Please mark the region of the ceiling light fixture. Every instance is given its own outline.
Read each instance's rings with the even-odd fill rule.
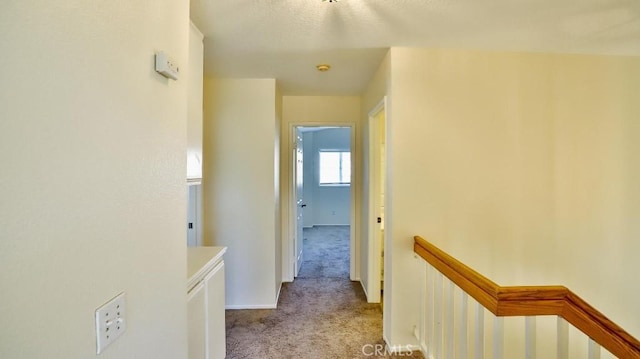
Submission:
[[[322,2],[328,2],[330,3],[339,2],[339,0],[322,0]]]
[[[329,70],[331,66],[327,64],[320,64],[315,67],[321,72],[325,72]]]

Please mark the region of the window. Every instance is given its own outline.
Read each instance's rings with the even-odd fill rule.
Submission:
[[[351,163],[350,152],[346,151],[335,151],[321,150],[319,153],[319,181],[320,185],[349,185],[351,177]]]

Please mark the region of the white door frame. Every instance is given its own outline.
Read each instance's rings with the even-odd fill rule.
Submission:
[[[367,300],[371,303],[379,303],[381,299],[381,250],[380,229],[377,220],[380,210],[382,204],[380,200],[381,185],[380,176],[381,168],[379,167],[380,161],[380,130],[379,125],[376,121],[376,117],[380,112],[384,111],[386,124],[386,96],[368,113],[368,168],[369,190],[367,194],[368,198],[368,218],[365,219],[368,230],[368,244],[367,277],[368,281]]]
[[[287,142],[287,160],[289,164],[289,173],[287,173],[289,186],[287,190],[289,194],[288,232],[288,236],[283,236],[284,241],[283,246],[286,267],[289,274],[289,282],[294,280],[293,273],[295,273],[295,238],[297,215],[297,208],[295,195],[295,182],[293,181],[295,174],[295,166],[292,166],[293,163],[292,154],[295,147],[295,138],[297,127],[348,127],[351,131],[350,135],[351,167],[350,210],[350,280],[355,281],[359,281],[360,277],[358,269],[360,264],[359,251],[359,241],[356,240],[356,206],[359,206],[356,201],[356,194],[358,190],[358,182],[360,179],[356,171],[357,165],[361,162],[360,155],[356,148],[356,123],[352,122],[296,122],[289,124],[289,128]]]
[[[297,126],[294,130],[293,137],[294,141],[293,146],[292,160],[290,164],[293,168],[292,189],[292,203],[294,203],[294,233],[293,237],[294,257],[294,271],[293,275],[295,279],[299,274],[300,259],[301,248],[298,248],[299,244],[303,242],[303,238],[297,238],[298,235],[302,235],[299,230],[301,225],[304,230],[304,223],[298,223],[300,216],[298,211],[300,211],[303,203],[297,203],[300,196],[300,192],[298,186],[298,176],[301,175],[304,177],[304,159],[303,162],[303,173],[301,174],[297,173],[298,167],[298,150],[300,147],[298,140],[302,138],[303,134],[297,132]],[[302,148],[303,152],[304,157],[304,148]],[[303,187],[304,185],[304,178],[303,180]],[[302,218],[304,221],[304,216]]]

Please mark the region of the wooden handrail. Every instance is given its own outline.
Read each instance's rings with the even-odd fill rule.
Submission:
[[[415,236],[414,251],[434,267],[496,316],[520,316],[553,315],[560,316],[619,358],[640,358],[640,342],[635,338],[564,286],[500,286],[425,240],[419,236]]]

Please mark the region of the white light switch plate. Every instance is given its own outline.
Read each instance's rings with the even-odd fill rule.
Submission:
[[[95,316],[97,340],[97,354],[102,353],[106,347],[122,334],[126,330],[125,309],[125,293],[122,292],[104,304],[95,311]]]

